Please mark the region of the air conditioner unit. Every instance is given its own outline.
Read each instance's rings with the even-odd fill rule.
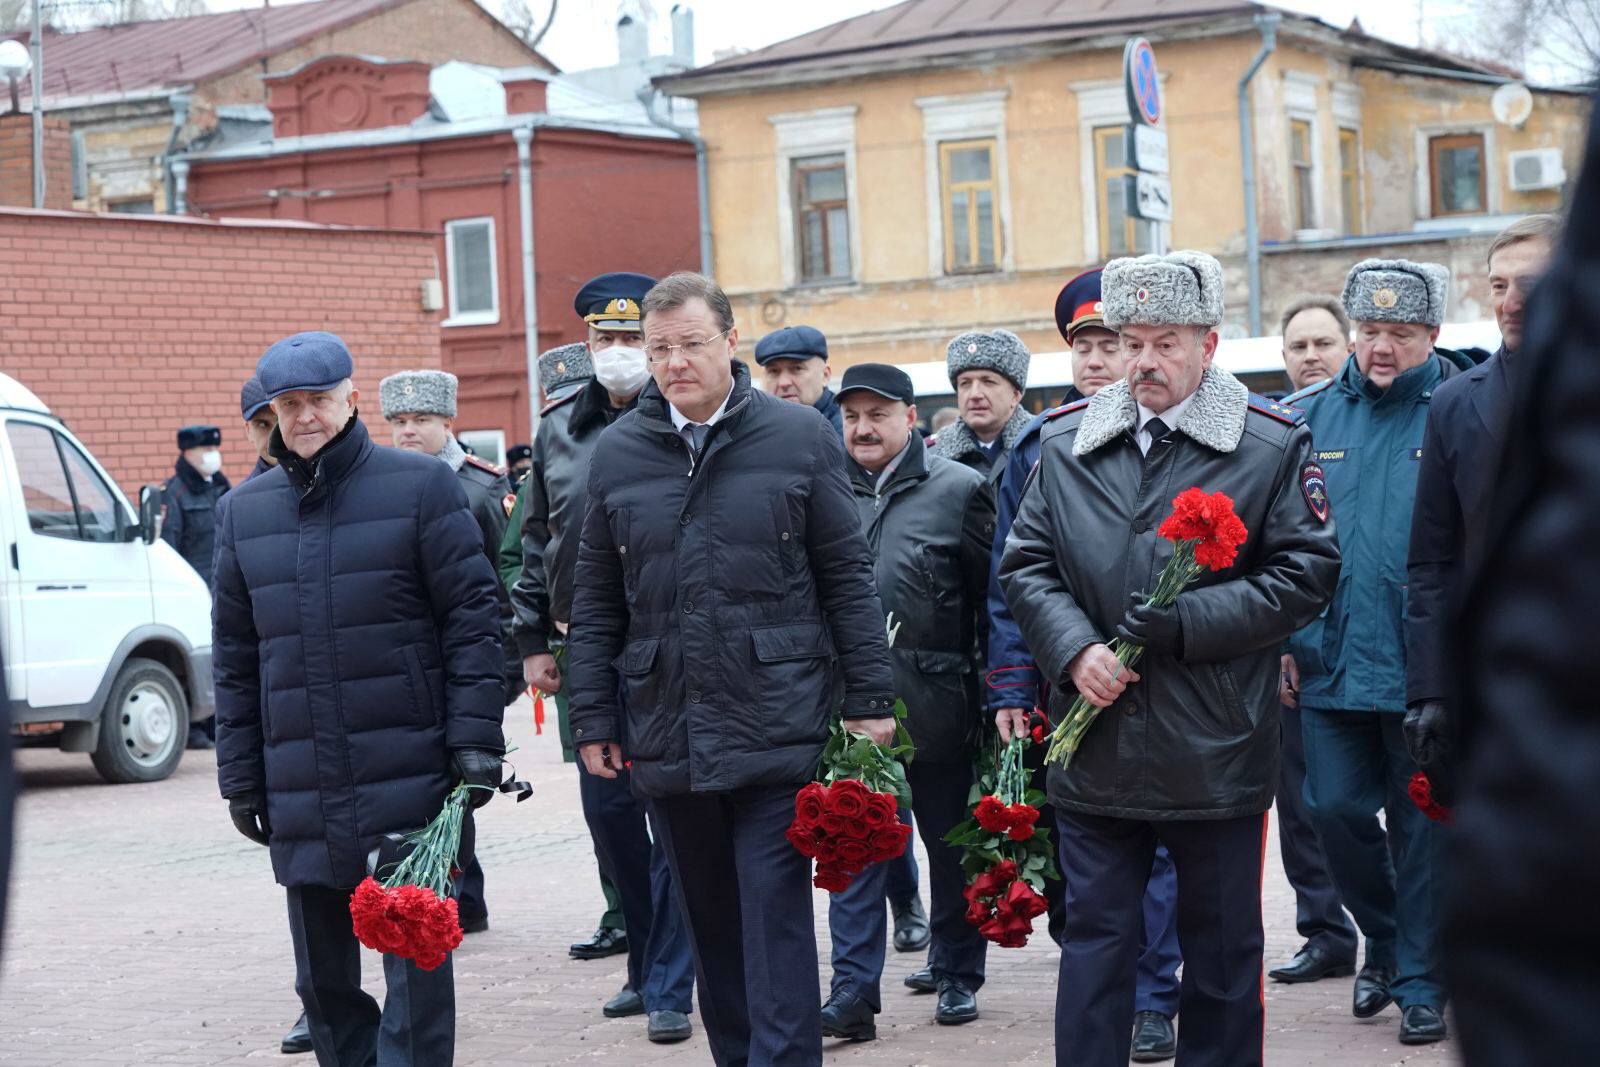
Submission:
[[[1530,191],[1563,187],[1567,179],[1559,148],[1509,152],[1508,159],[1511,188],[1516,191]]]

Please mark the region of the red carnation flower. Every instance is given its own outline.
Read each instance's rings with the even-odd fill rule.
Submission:
[[[1411,778],[1408,785],[1408,795],[1415,805],[1431,820],[1448,823],[1452,820],[1452,811],[1439,803],[1432,793],[1431,783],[1423,772],[1417,771]]]
[[[983,829],[992,833],[1004,833],[1009,829],[1010,821],[1008,807],[996,796],[990,795],[982,798],[974,811],[974,816]]]
[[[1045,727],[1041,725],[1034,725],[1031,731],[1031,739],[1034,744],[1042,744],[1044,740],[1046,733]]]
[[[1174,512],[1158,527],[1158,536],[1176,543],[1194,541],[1194,557],[1198,564],[1215,571],[1231,566],[1237,556],[1237,550],[1247,539],[1246,527],[1234,512],[1232,500],[1224,493],[1207,494],[1198,488],[1190,488],[1179,494],[1173,501]]]

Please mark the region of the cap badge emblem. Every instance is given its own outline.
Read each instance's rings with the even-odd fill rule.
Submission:
[[[1379,308],[1386,309],[1394,308],[1398,301],[1397,292],[1388,288],[1383,288],[1375,291],[1372,298],[1374,305]]]
[[[1148,301],[1150,295],[1148,289],[1142,287],[1136,290],[1135,295],[1136,302],[1143,304]]]
[[[563,373],[567,370],[564,361],[557,361],[554,368],[557,373]]]
[[[1104,309],[1104,305],[1102,301],[1096,301],[1093,306],[1093,310],[1097,313],[1102,313]]]
[[[403,386],[402,391],[403,395],[411,396],[415,391],[415,387],[412,383],[407,383]]]
[[[976,354],[978,351],[978,345],[974,342],[970,342],[967,347],[968,354]]]

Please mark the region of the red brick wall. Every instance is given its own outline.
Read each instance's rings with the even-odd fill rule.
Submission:
[[[0,115],[0,206],[33,207],[33,143],[31,114],[12,114]],[[68,209],[72,203],[72,168],[70,124],[66,119],[44,117],[44,168],[46,176],[45,208]]]
[[[284,335],[321,328],[340,334],[352,349],[368,425],[376,419],[377,382],[395,370],[440,365],[438,314],[421,311],[420,282],[437,276],[435,237],[408,231],[359,230],[244,220],[223,223],[185,218],[129,218],[0,208],[0,257],[8,280],[0,290],[0,370],[34,390],[72,429],[133,498],[139,486],[171,476],[178,427],[205,422],[223,428],[224,471],[235,481],[247,474],[256,457],[243,437],[238,391],[266,347]]]

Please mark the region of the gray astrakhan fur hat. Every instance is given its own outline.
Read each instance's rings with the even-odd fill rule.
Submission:
[[[1183,250],[1163,255],[1147,255],[1114,259],[1105,266],[1101,276],[1105,324],[1116,332],[1128,325],[1185,325],[1214,328],[1222,321],[1224,308],[1222,270],[1217,258],[1203,252]]]
[[[1418,323],[1431,327],[1439,326],[1443,322],[1448,298],[1450,274],[1448,269],[1438,264],[1374,258],[1360,261],[1351,268],[1343,290],[1342,303],[1349,318],[1356,322]]]

